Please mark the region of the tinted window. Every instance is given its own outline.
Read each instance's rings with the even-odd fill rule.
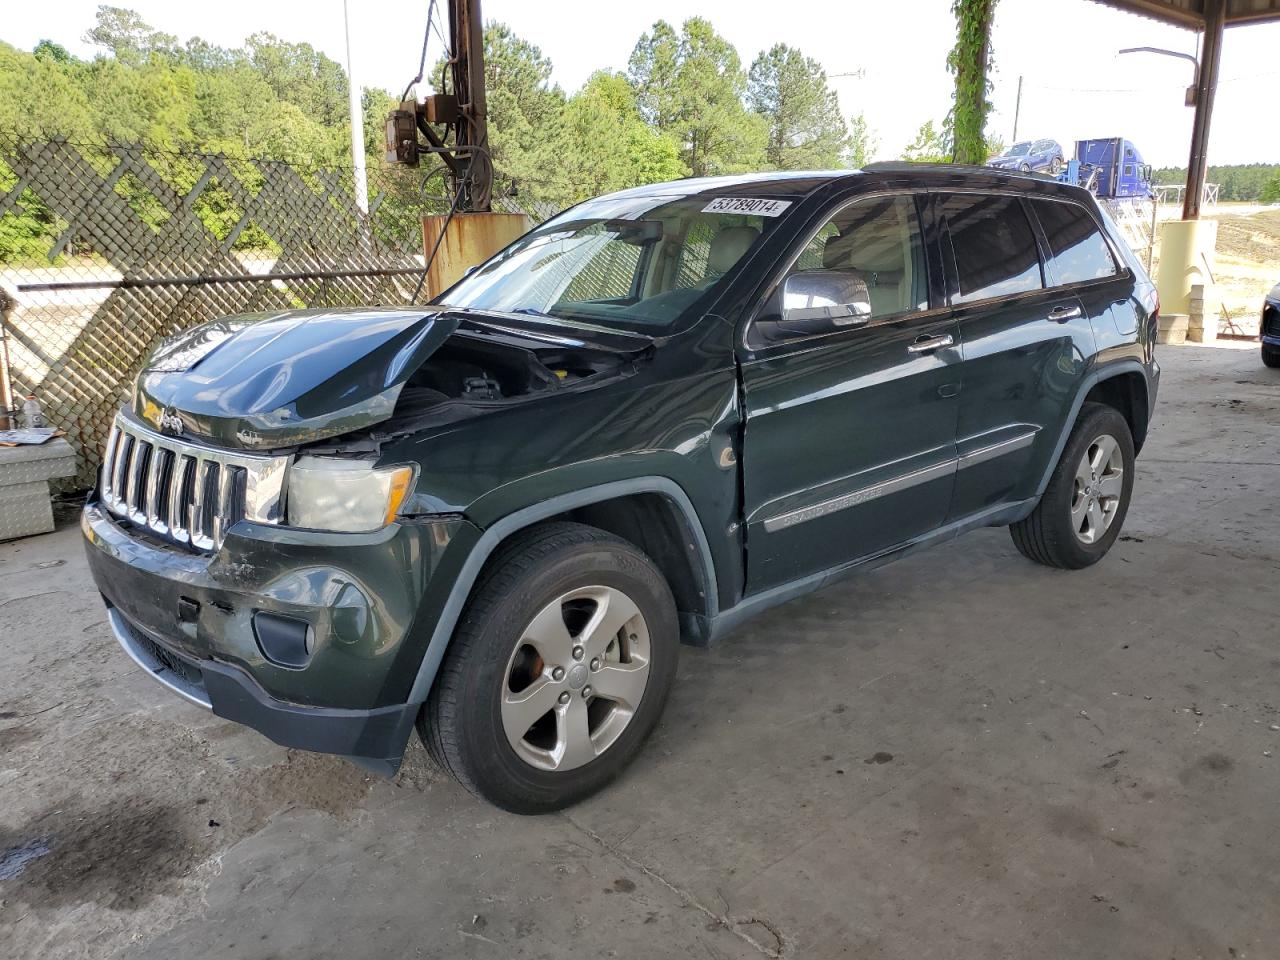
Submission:
[[[1114,276],[1117,271],[1111,252],[1096,223],[1086,210],[1074,203],[1043,201],[1033,201],[1033,205],[1053,255],[1053,272],[1058,284],[1067,284]]]
[[[952,302],[960,303],[1036,290],[1042,287],[1041,272],[1034,235],[1018,198],[1005,196],[951,195],[944,199],[943,213],[948,223],[960,288]]]

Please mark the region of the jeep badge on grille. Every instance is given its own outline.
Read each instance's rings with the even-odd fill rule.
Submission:
[[[167,407],[161,413],[158,423],[158,426],[162,433],[173,435],[180,435],[183,430],[183,422],[181,418],[172,407]]]

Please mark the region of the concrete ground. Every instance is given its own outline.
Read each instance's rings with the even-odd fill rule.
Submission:
[[[1143,455],[1125,535],[1105,561],[1086,572],[1052,572],[1021,559],[1003,530],[983,531],[772,611],[709,651],[685,649],[666,718],[636,764],[606,792],[562,815],[518,819],[479,802],[432,770],[417,745],[396,782],[372,780],[339,759],[292,752],[180,701],[139,672],[111,640],[73,527],[0,548],[0,955],[17,958],[637,957],[1094,958],[1268,957],[1280,939],[1280,372],[1262,368],[1256,349],[1164,348],[1165,379],[1152,437]]]

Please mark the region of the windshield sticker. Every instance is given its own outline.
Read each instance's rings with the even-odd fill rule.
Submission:
[[[710,213],[747,214],[768,217],[776,217],[780,215],[791,205],[791,201],[775,200],[755,198],[742,198],[723,197],[712,200],[701,212]]]

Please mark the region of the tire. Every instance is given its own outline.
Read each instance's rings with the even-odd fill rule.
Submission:
[[[679,640],[678,618],[670,588],[652,561],[632,544],[593,527],[556,521],[542,525],[500,548],[487,566],[457,628],[431,694],[418,719],[419,732],[432,758],[471,792],[514,814],[538,814],[562,809],[601,789],[630,762],[658,721],[676,672]],[[515,732],[528,720],[524,735]],[[622,626],[608,632],[616,619]]]
[[[1280,348],[1264,344],[1261,348],[1261,356],[1263,364],[1270,368],[1280,368]]]
[[[1021,172],[1027,173],[1031,172],[1031,168],[1029,164],[1023,161],[1019,168]]]
[[[1056,156],[1051,160],[1050,167],[1050,173],[1056,177],[1061,171],[1064,164],[1062,158]]]
[[[1099,403],[1085,403],[1040,501],[1029,516],[1009,527],[1014,544],[1025,557],[1043,565],[1066,569],[1078,569],[1094,564],[1106,554],[1120,534],[1132,493],[1135,459],[1133,440],[1127,421],[1115,408]],[[1106,455],[1101,471],[1090,470],[1085,463],[1086,452],[1096,461],[1099,455]],[[1114,449],[1102,441],[1108,438],[1114,443]]]

